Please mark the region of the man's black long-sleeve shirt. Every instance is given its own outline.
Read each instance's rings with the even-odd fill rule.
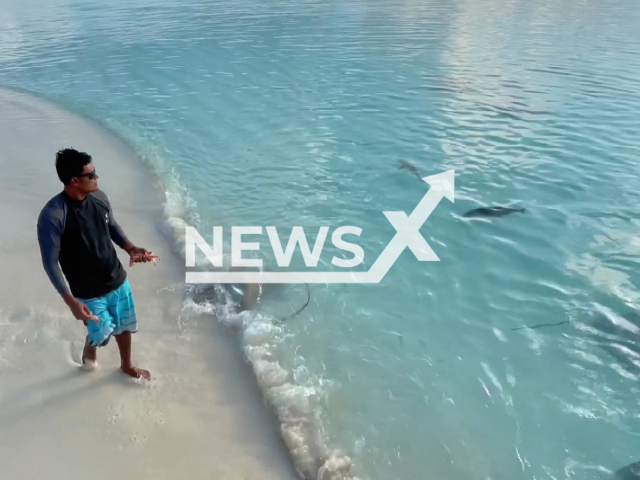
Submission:
[[[88,299],[106,295],[120,286],[126,278],[126,272],[118,258],[112,241],[122,248],[129,241],[115,219],[108,198],[104,192],[99,190],[90,194],[82,201],[73,200],[64,191],[50,199],[40,213],[37,224],[37,233],[44,268],[56,290],[61,294],[70,291],[75,298]],[[62,273],[69,284],[69,289],[65,284]]]

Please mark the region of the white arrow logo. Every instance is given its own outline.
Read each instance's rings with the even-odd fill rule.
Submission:
[[[396,234],[375,262],[368,272],[186,272],[186,283],[334,283],[379,283],[407,246],[419,261],[439,261],[438,257],[421,234],[419,230],[444,197],[454,203],[454,169],[439,174],[422,178],[431,187],[408,217],[405,212],[400,211],[383,213],[396,230]]]

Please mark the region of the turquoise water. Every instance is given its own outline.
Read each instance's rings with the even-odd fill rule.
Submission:
[[[379,285],[310,285],[311,302],[300,314],[282,323],[276,320],[306,304],[305,286],[278,289],[252,316],[243,315],[245,349],[269,398],[273,401],[298,466],[312,478],[337,469],[338,453],[328,465],[304,432],[319,435],[319,442],[351,457],[351,475],[373,479],[588,479],[638,460],[640,426],[638,333],[619,316],[639,309],[638,287],[640,172],[640,9],[636,1],[425,1],[373,0],[260,2],[256,0],[137,2],[2,1],[0,17],[0,84],[38,92],[107,125],[132,144],[166,184],[168,220],[175,227],[186,221],[209,233],[213,225],[275,225],[281,231],[303,225],[312,244],[319,226],[355,225],[364,230],[357,242],[365,251],[364,268],[369,267],[396,232],[381,211],[412,211],[429,187],[398,166],[398,159],[412,160],[423,177],[455,168],[456,203],[443,200],[420,230],[442,261],[423,264],[407,249]],[[526,207],[526,213],[491,219],[463,219],[465,211],[485,203]],[[319,264],[328,271],[333,253],[328,240]],[[521,326],[570,321],[548,328],[512,330]],[[220,307],[221,321],[239,321]],[[269,260],[268,237],[261,236],[262,250]],[[278,388],[286,373],[290,383]]]

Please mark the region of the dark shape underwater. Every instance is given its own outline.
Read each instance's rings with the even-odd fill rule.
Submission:
[[[264,285],[252,284],[226,284],[222,286],[231,296],[237,304],[237,312],[254,309],[259,301]],[[223,301],[223,296],[221,292],[217,290],[214,285],[194,285],[189,288],[189,295],[195,303],[203,303],[208,302],[217,303]],[[267,284],[268,287],[272,287],[274,284]]]
[[[482,207],[473,209],[465,213],[463,217],[500,217],[514,213],[518,212],[521,213],[525,213],[526,210],[523,208],[517,208],[498,206],[494,206],[490,207]]]
[[[401,159],[398,162],[400,166],[399,169],[404,170],[402,169],[407,170],[410,172],[420,180],[422,181],[422,179],[416,167],[411,163],[405,160]]]
[[[234,303],[234,308],[237,313],[250,310],[256,310],[265,295],[273,297],[277,292],[284,293],[284,284],[245,284],[226,284],[222,285],[222,289],[216,287],[216,285],[188,285],[185,293],[196,303],[200,304],[207,303],[224,303],[225,297],[223,292],[226,291],[231,297]],[[275,317],[279,321],[284,321],[294,317],[300,313],[309,305],[311,297],[311,292],[308,284],[306,284],[307,302],[291,314]]]
[[[614,473],[614,480],[640,480],[640,462],[635,462],[619,469]]]

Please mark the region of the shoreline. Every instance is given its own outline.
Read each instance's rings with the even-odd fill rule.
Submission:
[[[0,86],[3,117],[0,121],[0,138],[6,146],[0,153],[4,174],[0,180],[0,212],[10,221],[0,232],[0,261],[10,274],[0,288],[0,392],[2,432],[0,436],[0,458],[4,474],[17,480],[37,478],[43,473],[70,480],[85,478],[88,470],[98,478],[180,478],[188,470],[191,478],[259,479],[298,479],[279,433],[276,418],[263,403],[261,390],[243,356],[236,330],[221,324],[212,315],[186,315],[184,311],[184,269],[176,250],[166,235],[161,178],[147,167],[130,144],[101,124],[53,103],[40,94]],[[84,326],[74,319],[50,283],[41,265],[35,229],[36,218],[45,202],[62,189],[54,168],[55,151],[70,146],[93,155],[101,189],[109,196],[116,218],[134,244],[147,248],[161,257],[157,267],[149,264],[129,267],[125,253],[117,249],[130,280],[139,315],[139,332],[133,336],[133,363],[151,371],[152,382],[137,382],[120,375],[117,348],[113,342],[98,351],[98,370],[83,372],[78,362],[84,338]]]

